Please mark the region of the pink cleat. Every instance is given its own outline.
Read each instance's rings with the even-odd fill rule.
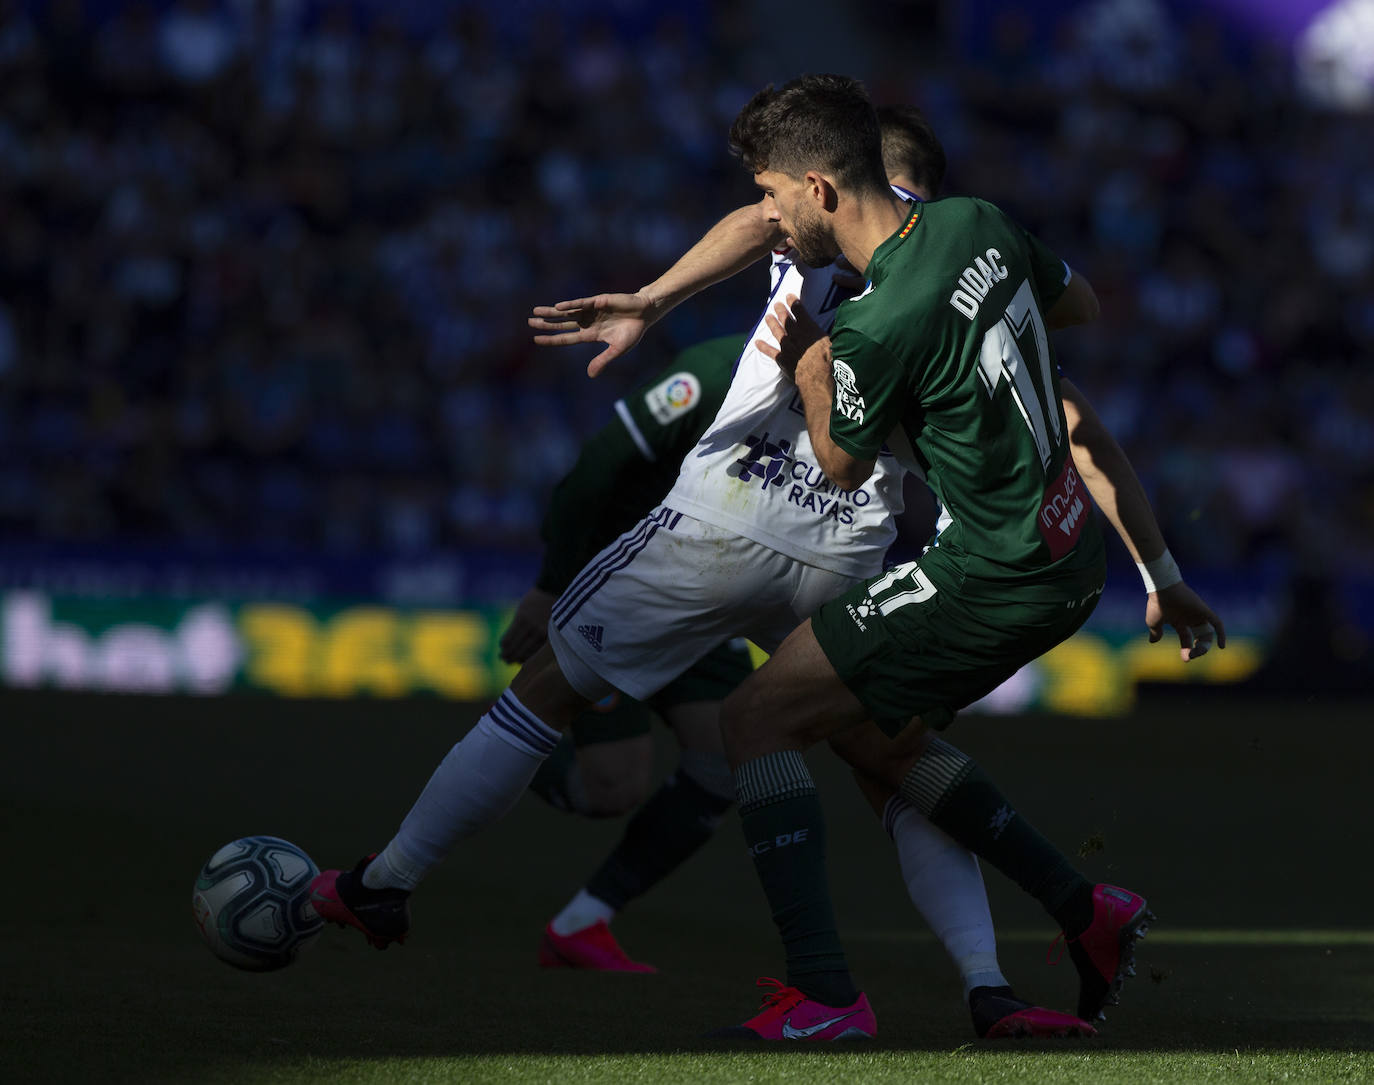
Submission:
[[[980,987],[971,992],[970,1001],[975,1032],[981,1038],[991,1039],[1012,1038],[1057,1038],[1092,1037],[1098,1033],[1090,1023],[1068,1014],[1033,1005],[1017,998],[1010,987]]]
[[[379,949],[384,949],[393,942],[403,943],[410,926],[409,891],[398,889],[371,889],[362,884],[362,873],[375,855],[371,855],[359,861],[352,871],[324,870],[310,882],[311,904],[322,919],[342,927],[350,926],[362,932],[370,944]]]
[[[756,986],[773,989],[765,994],[762,1009],[757,1015],[741,1025],[719,1030],[711,1035],[719,1037],[732,1036],[758,1037],[766,1040],[821,1042],[850,1039],[868,1039],[876,1036],[876,1019],[865,995],[861,993],[853,1004],[842,1008],[827,1006],[810,999],[797,988],[786,986],[776,979],[760,977]]]
[[[1070,956],[1080,975],[1078,1015],[1088,1021],[1105,1020],[1104,1007],[1117,1004],[1125,979],[1135,975],[1134,960],[1135,942],[1144,937],[1154,916],[1142,896],[1118,887],[1100,884],[1093,891],[1094,915],[1092,923],[1077,936],[1065,939]]]
[[[539,950],[538,960],[540,965],[547,968],[573,968],[600,971],[642,973],[657,973],[658,969],[652,965],[632,960],[618,943],[604,920],[599,920],[592,925],[565,936],[555,933],[551,924],[545,927]]]

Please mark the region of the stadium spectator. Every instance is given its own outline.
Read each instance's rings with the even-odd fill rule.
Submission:
[[[0,441],[10,453],[0,501],[0,540],[260,543],[347,553],[387,546],[535,545],[539,508],[603,405],[683,344],[744,326],[756,300],[748,283],[684,307],[634,370],[587,383],[578,367],[532,357],[523,322],[533,296],[567,296],[588,280],[637,285],[700,233],[736,179],[715,141],[768,60],[736,18],[702,4],[698,19],[629,3],[593,20],[557,5],[519,22],[494,7],[459,5],[424,26],[402,24],[372,3],[310,5],[301,0],[192,0],[122,4],[0,0]],[[886,40],[870,42],[882,98],[920,101],[951,143],[951,193],[977,191],[1044,234],[1100,288],[1104,319],[1065,349],[1064,365],[1101,407],[1163,508],[1178,508],[1177,489],[1191,488],[1191,531],[1165,525],[1189,568],[1257,559],[1374,574],[1368,381],[1360,364],[1374,341],[1374,201],[1367,119],[1297,93],[1291,60],[1158,0],[1099,0],[1065,7],[1056,27],[1010,16],[995,23],[982,56],[929,49],[920,65],[897,64]],[[1231,428],[1209,424],[1241,402],[1253,419],[1243,450],[1204,490],[1179,465],[1219,458]],[[1258,470],[1285,486],[1298,474],[1317,532],[1278,526]],[[1169,421],[1139,416],[1140,401],[1178,404]],[[493,467],[491,450],[510,448],[506,470]]]

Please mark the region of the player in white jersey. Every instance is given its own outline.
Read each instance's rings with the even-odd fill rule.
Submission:
[[[553,610],[550,642],[561,670],[578,690],[592,692],[606,682],[638,698],[653,693],[725,636],[744,634],[770,652],[814,603],[831,597],[855,579],[878,574],[896,533],[895,518],[903,512],[903,474],[918,470],[904,434],[894,430],[894,448],[883,449],[871,477],[851,492],[832,484],[817,464],[796,387],[772,356],[780,342],[769,320],[775,300],[797,295],[820,335],[828,328],[838,305],[862,285],[847,263],[812,268],[799,260],[791,244],[769,249],[779,239],[757,204],[728,216],[657,284],[635,295],[611,295],[616,316],[593,326],[594,336],[613,340],[592,365],[596,369],[629,346],[615,343],[621,326],[631,328],[635,340],[670,306],[649,300],[666,294],[675,305],[674,285],[687,280],[694,289],[737,261],[714,264],[734,244],[758,256],[771,251],[772,290],[763,315],[750,335],[719,413],[683,463],[677,480],[658,511],[635,536],[602,553],[567,590]],[[598,298],[536,309],[535,328],[565,328],[569,309],[597,310]],[[536,335],[536,342],[552,346],[589,340],[587,333]],[[684,561],[694,574],[682,577]]]
[[[694,451],[684,459],[679,476],[664,505],[759,543],[800,562],[852,578],[879,573],[885,555],[896,535],[895,517],[903,511],[903,475],[915,463],[902,436],[905,458],[883,454],[874,473],[861,488],[849,493],[830,483],[816,463],[796,386],[757,343],[778,341],[763,320],[750,336],[720,410]],[[842,263],[819,269],[802,264],[791,247],[772,253],[769,312],[775,300],[797,295],[822,332],[828,329],[839,304],[856,293],[855,273]]]
[[[748,338],[719,413],[682,463],[678,478],[659,509],[639,527],[593,560],[561,596],[552,613],[550,639],[559,667],[574,687],[591,695],[605,682],[639,699],[651,695],[724,638],[744,634],[770,652],[809,610],[863,576],[877,574],[896,533],[894,517],[902,511],[902,468],[893,456],[883,456],[873,478],[853,494],[838,490],[816,466],[804,417],[797,409],[794,386],[757,344],[777,341],[767,325],[768,306]],[[808,268],[785,249],[773,253],[771,304],[775,298],[795,292],[812,299],[825,328],[840,300],[855,292],[846,267]]]
[[[770,651],[814,608],[863,575],[877,572],[894,533],[889,520],[900,508],[900,488],[881,484],[842,493],[815,471],[805,424],[771,358],[755,347],[747,353],[739,391],[688,458],[669,502],[605,550],[566,591],[554,611],[549,641],[516,676],[510,688],[442,762],[389,845],[348,872],[327,871],[314,882],[316,908],[328,919],[357,927],[378,947],[403,938],[409,927],[408,893],[459,839],[506,813],[573,717],[615,687],[640,698],[652,694],[725,637],[745,634]],[[571,313],[611,314],[588,334],[556,331],[545,343],[609,339],[609,345],[588,368],[593,375],[674,303],[764,255],[778,241],[761,205],[752,205],[727,217],[651,288],[638,295],[602,296],[536,312],[536,321],[561,321]],[[776,272],[781,297],[793,272],[824,311],[832,282],[821,293],[790,260]],[[765,317],[754,335],[777,353],[778,343]],[[901,471],[894,457],[882,457],[894,481]],[[717,498],[712,502],[700,482],[715,479]],[[778,529],[783,520],[796,525],[796,539]],[[774,542],[813,558],[818,565],[773,546]]]

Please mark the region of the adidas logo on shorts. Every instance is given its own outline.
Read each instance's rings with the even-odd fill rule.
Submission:
[[[599,625],[582,625],[577,627],[577,631],[592,647],[595,651],[600,652],[603,650],[602,641],[604,629]]]

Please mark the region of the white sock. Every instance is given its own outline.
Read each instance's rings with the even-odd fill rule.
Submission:
[[[392,840],[364,871],[363,884],[368,887],[413,889],[426,873],[443,859],[457,841],[500,818],[513,807],[526,790],[537,768],[557,744],[561,734],[533,716],[508,689],[460,742],[453,747],[438,766]]]
[[[561,936],[566,936],[591,926],[599,921],[610,922],[617,913],[616,909],[583,888],[551,922],[552,931]]]
[[[892,796],[884,811],[884,824],[896,844],[901,870],[912,902],[941,941],[962,975],[965,1000],[975,986],[1010,986],[998,965],[994,931],[985,889],[977,859],[919,813],[917,809],[900,796]]]

